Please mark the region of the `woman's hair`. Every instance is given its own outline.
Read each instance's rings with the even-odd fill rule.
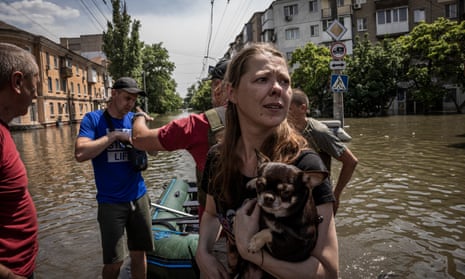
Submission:
[[[15,45],[7,43],[0,43],[0,89],[7,85],[10,81],[12,73],[16,71],[22,72],[25,78],[30,78],[34,75],[38,73],[38,67],[35,61],[35,57],[27,51]]]
[[[242,166],[242,162],[236,151],[241,132],[237,109],[234,103],[228,102],[225,119],[225,127],[224,136],[222,142],[218,148],[219,156],[217,161],[216,174],[213,174],[212,189],[221,200],[231,206],[241,195],[241,191],[244,187],[240,170]],[[306,147],[306,140],[287,124],[289,123],[285,119],[264,142],[259,150],[273,161],[279,161],[287,163],[291,163],[298,157],[300,150]],[[270,44],[260,43],[255,43],[243,49],[232,58],[225,75],[225,82],[230,83],[231,87],[237,89],[241,79],[248,69],[250,59],[261,54],[271,55],[283,59],[286,63],[286,60],[282,53],[280,52]]]

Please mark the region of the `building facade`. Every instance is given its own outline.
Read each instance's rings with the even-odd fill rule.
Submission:
[[[230,45],[224,57],[231,57],[243,47],[252,42],[271,42],[290,59],[294,50],[311,42],[317,45],[324,45],[328,46],[334,41],[327,31],[334,19],[338,20],[346,29],[339,41],[345,44],[348,55],[352,54],[355,40],[366,38],[373,43],[380,41],[386,38],[393,38],[408,34],[415,26],[421,22],[431,23],[440,17],[460,21],[465,19],[465,13],[464,0],[275,0],[265,11],[255,13]],[[409,95],[408,90],[399,85],[399,93],[397,98],[392,104],[390,113],[397,114],[417,113],[421,112],[421,104],[416,104]],[[465,100],[463,89],[456,85],[450,85],[448,96],[444,97],[442,107],[443,111],[456,111],[449,95],[455,94],[457,100],[461,102]],[[256,32],[261,32],[261,36],[257,36]],[[260,20],[256,19],[260,16]]]
[[[37,98],[33,102],[26,115],[15,118],[9,125],[13,128],[42,127],[80,122],[85,113],[103,107],[109,95],[106,89],[109,87],[107,74],[105,66],[90,60],[69,49],[46,38],[29,33],[0,21],[0,41],[14,44],[31,52],[35,57],[39,67],[40,83],[37,89]]]

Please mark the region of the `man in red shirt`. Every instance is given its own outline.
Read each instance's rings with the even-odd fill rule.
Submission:
[[[11,136],[8,124],[17,116],[25,115],[36,94],[37,85],[39,80],[39,71],[33,55],[23,49],[11,44],[0,43],[0,279],[27,278],[33,278],[33,272],[35,268],[35,262],[38,251],[38,225],[36,209],[28,189],[28,180],[26,170]]]
[[[171,151],[185,149],[191,154],[196,163],[197,173],[203,173],[208,150],[212,144],[209,134],[212,124],[207,116],[207,112],[197,114],[191,114],[184,118],[174,120],[159,128],[153,129],[149,129],[144,121],[152,119],[146,113],[136,114],[133,126],[133,136],[132,140],[135,147],[142,150],[159,151]],[[216,110],[220,119],[224,117],[224,107],[227,101],[222,82],[229,60],[222,60],[217,63],[210,76],[211,82],[212,105]],[[204,202],[200,200],[199,216],[201,216],[204,207]]]

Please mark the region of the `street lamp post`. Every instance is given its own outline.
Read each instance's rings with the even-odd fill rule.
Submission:
[[[148,112],[148,99],[146,89],[146,72],[144,71],[142,71],[143,77],[143,88],[146,95],[144,98],[144,104],[145,102],[144,106],[145,104],[144,111],[147,112]]]

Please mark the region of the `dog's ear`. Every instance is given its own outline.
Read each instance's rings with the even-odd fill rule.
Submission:
[[[324,179],[328,176],[328,173],[324,171],[304,171],[302,175],[302,179],[305,184],[310,188],[317,186],[322,183]]]
[[[257,178],[255,178],[251,179],[246,185],[246,188],[249,189],[256,189],[256,186]]]

